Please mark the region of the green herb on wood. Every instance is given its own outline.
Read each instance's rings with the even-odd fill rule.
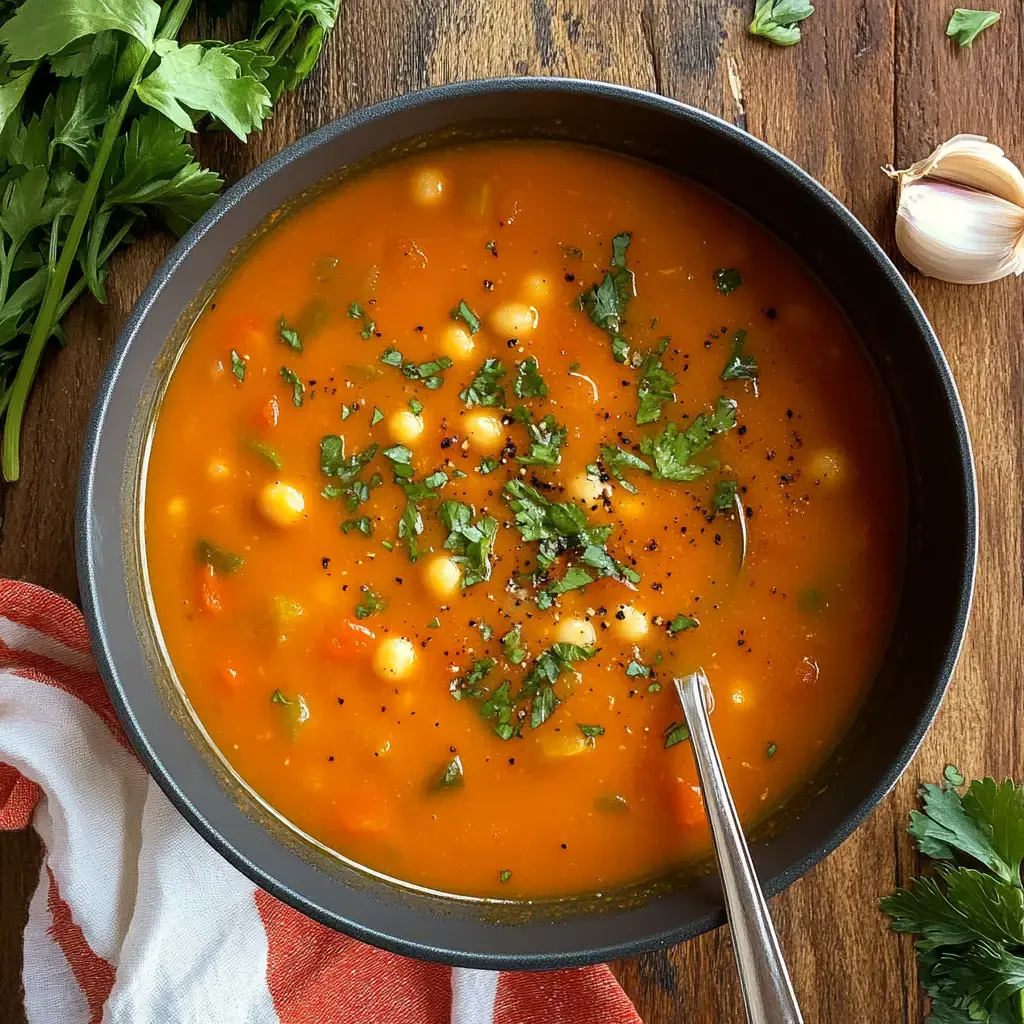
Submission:
[[[981,32],[993,25],[1001,18],[1001,12],[969,9],[955,8],[946,29],[946,35],[956,41],[960,47],[970,47]]]
[[[749,27],[750,34],[765,38],[779,46],[791,46],[799,42],[801,38],[799,23],[814,14],[814,7],[805,0],[756,0],[754,17]]]

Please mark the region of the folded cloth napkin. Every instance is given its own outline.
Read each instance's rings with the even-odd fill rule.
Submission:
[[[29,1024],[329,1024],[640,1024],[640,1018],[606,966],[528,974],[451,969],[383,952],[322,927],[260,890],[209,847],[175,810],[136,758],[111,707],[92,658],[82,616],[73,604],[32,584],[0,580],[0,829],[36,827],[45,849],[45,862],[30,906],[24,941],[25,1008]]]

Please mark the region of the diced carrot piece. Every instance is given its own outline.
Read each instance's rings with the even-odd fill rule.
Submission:
[[[372,642],[376,639],[375,633],[359,623],[348,620],[344,620],[337,632],[329,638],[328,648],[331,655],[340,660],[348,660],[369,654]]]
[[[255,417],[257,425],[261,427],[276,427],[279,420],[279,405],[277,397],[272,395],[263,404],[257,412]]]
[[[220,581],[216,578],[211,569],[202,576],[199,587],[201,608],[206,612],[212,614],[220,614],[223,610],[221,587]]]
[[[692,785],[684,780],[678,780],[675,793],[675,806],[677,820],[682,824],[688,826],[695,826],[706,822],[702,795],[699,785]]]

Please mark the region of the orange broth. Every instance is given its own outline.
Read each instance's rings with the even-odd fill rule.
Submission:
[[[671,677],[703,665],[715,691],[713,726],[744,822],[765,818],[821,764],[851,724],[883,654],[899,584],[904,526],[902,475],[885,396],[842,315],[793,256],[755,224],[699,188],[643,163],[582,146],[520,141],[437,149],[356,175],[280,220],[223,283],[193,328],[158,413],[145,487],[146,561],[161,633],[192,707],[244,781],[297,827],[353,860],[403,880],[458,894],[514,898],[602,890],[672,870],[707,853],[710,842]],[[523,538],[509,503],[509,483],[550,533],[559,502],[576,506],[546,547]],[[612,473],[613,445],[657,470],[652,444],[661,435],[666,480],[640,467]],[[322,438],[330,468],[375,444],[379,449],[352,480],[322,472]],[[613,358],[614,322],[602,322],[618,280],[624,307]],[[485,359],[500,360],[505,376],[469,390]],[[653,422],[637,426],[643,379],[670,397],[644,400]],[[669,445],[668,424],[692,430],[689,452]],[[520,364],[535,358],[547,396],[517,398],[542,389]],[[441,505],[470,524],[451,534],[440,518]],[[581,581],[585,571],[594,581],[559,595],[553,581]],[[741,376],[721,379],[735,355]],[[532,447],[519,405],[535,425]],[[740,567],[742,526],[749,544]]]

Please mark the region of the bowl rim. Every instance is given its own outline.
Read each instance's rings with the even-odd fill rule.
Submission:
[[[214,849],[258,886],[318,922],[386,950],[424,960],[485,969],[544,969],[582,965],[642,953],[692,938],[725,922],[724,911],[710,912],[686,924],[639,938],[573,952],[469,953],[380,931],[322,906],[278,880],[254,862],[199,811],[153,747],[136,716],[108,640],[102,607],[99,532],[94,514],[100,440],[115,385],[125,359],[156,300],[201,237],[262,184],[308,154],[356,128],[437,103],[488,93],[576,93],[651,109],[711,131],[769,163],[803,189],[835,218],[876,266],[912,318],[942,386],[956,437],[964,490],[965,531],[959,602],[941,668],[911,730],[869,794],[847,813],[828,837],[763,884],[766,896],[774,896],[812,868],[844,842],[893,787],[911,761],[937,713],[962,650],[974,594],[978,541],[977,480],[965,413],[944,352],[914,293],[874,237],[835,196],[795,163],[765,143],[719,117],[670,98],[619,84],[557,77],[506,77],[474,80],[416,90],[351,112],[304,136],[264,162],[227,189],[175,245],[154,274],[126,320],[100,381],[85,435],[76,508],[76,561],[82,605],[97,665],[122,727],[154,780],[188,822]]]

